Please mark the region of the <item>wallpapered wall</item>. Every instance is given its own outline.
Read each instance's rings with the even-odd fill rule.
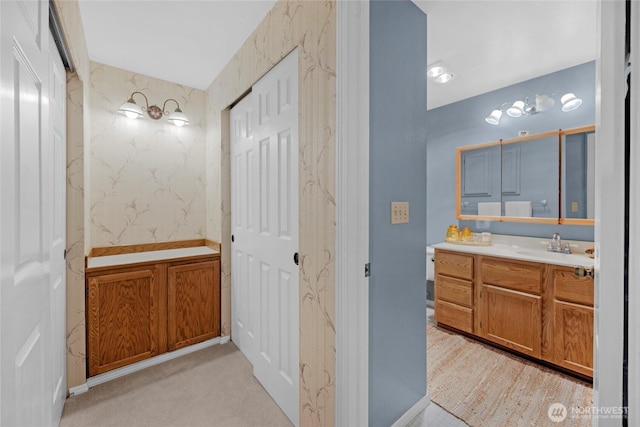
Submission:
[[[336,111],[335,54],[336,38],[335,1],[292,1],[280,0],[273,8],[208,89],[207,128],[208,160],[207,192],[212,198],[207,206],[209,222],[207,238],[222,242],[222,309],[223,335],[230,333],[230,180],[228,112],[226,108],[236,100],[276,63],[297,46],[299,50],[299,170],[300,304],[300,425],[334,425],[335,362],[334,292],[335,216],[335,125]]]
[[[91,64],[91,78],[77,0],[56,1],[56,5],[81,82],[82,89],[70,93],[82,121],[76,116],[73,124],[84,137],[84,149],[75,151],[68,163],[83,164],[83,174],[73,173],[67,183],[77,189],[75,203],[84,204],[83,212],[77,209],[70,210],[68,224],[79,235],[77,255],[67,261],[77,269],[68,285],[68,387],[85,384],[85,366],[83,257],[92,246],[135,243],[203,237],[222,242],[222,305],[223,335],[230,335],[230,188],[228,106],[297,45],[299,50],[300,230],[301,273],[300,278],[300,389],[301,425],[334,425],[335,332],[334,322],[335,172],[335,1],[279,1],[209,88],[206,99],[202,92],[98,64]],[[148,121],[130,122],[114,111],[136,89],[143,89],[155,104],[169,97],[177,98],[193,125],[183,129]]]
[[[75,73],[67,73],[67,237],[67,303],[67,383],[68,389],[86,383],[85,332],[84,272],[84,258],[86,245],[88,217],[84,215],[87,206],[85,197],[87,193],[83,177],[88,176],[87,147],[83,142],[89,140],[88,115],[84,107],[88,103],[90,67],[79,7],[77,1],[63,1],[55,0],[54,4],[57,10],[75,68]]]
[[[120,69],[91,62],[90,118],[91,122],[90,192],[90,245],[94,247],[204,238],[206,225],[205,216],[205,92],[199,90]],[[131,120],[116,112],[118,108],[134,91],[143,92],[149,99],[149,104],[162,104],[168,97],[177,100],[191,125],[178,128],[163,119],[157,121],[147,118]],[[143,97],[135,94],[134,99],[140,105],[144,105]],[[169,101],[165,109],[172,112],[176,104]]]

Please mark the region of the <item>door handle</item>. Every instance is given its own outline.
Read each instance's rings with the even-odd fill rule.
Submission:
[[[293,259],[295,264],[298,265],[299,265],[299,255],[297,251],[295,254],[294,252]]]
[[[590,277],[594,277],[593,269],[589,268],[586,268],[582,266],[576,266],[574,269],[574,275],[579,278]]]
[[[235,240],[235,238],[233,234],[232,233],[231,240],[233,243]]]

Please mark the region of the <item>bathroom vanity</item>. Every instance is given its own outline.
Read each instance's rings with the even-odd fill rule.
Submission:
[[[94,248],[86,261],[86,303],[88,376],[93,376],[167,352],[220,336],[220,256],[219,245],[203,240]]]
[[[507,241],[491,246],[468,246],[445,243],[435,245],[435,319],[439,326],[446,326],[535,359],[547,362],[590,379],[593,374],[593,311],[594,297],[593,278],[589,275],[579,278],[575,273],[575,267],[581,267],[589,273],[594,261],[584,254],[584,248],[574,243],[576,254],[548,253],[541,239],[519,238],[517,245]]]

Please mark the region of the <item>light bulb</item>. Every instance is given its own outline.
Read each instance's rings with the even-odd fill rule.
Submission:
[[[507,114],[511,117],[517,118],[522,116],[523,114],[523,109],[525,105],[523,101],[519,100],[515,102],[514,102],[512,106],[507,109]]]
[[[427,75],[429,77],[434,78],[444,73],[444,67],[440,66],[434,66],[428,70]]]

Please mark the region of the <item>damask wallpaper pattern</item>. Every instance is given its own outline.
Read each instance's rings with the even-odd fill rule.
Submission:
[[[90,180],[90,243],[94,247],[146,243],[204,238],[206,233],[205,208],[205,92],[188,87],[92,62],[90,106],[91,129]],[[150,105],[156,104],[162,108],[162,103],[169,98],[175,99],[191,122],[189,126],[175,127],[163,119],[156,121],[147,117],[131,120],[116,112],[135,90],[148,96]],[[164,110],[174,111],[176,103],[168,102]],[[134,100],[144,107],[144,98],[136,94]]]
[[[332,426],[334,421],[335,371],[335,327],[334,322],[335,290],[335,190],[336,46],[335,1],[294,1],[280,0],[273,8],[208,89],[207,124],[208,159],[212,166],[207,176],[207,183],[213,189],[207,193],[213,198],[208,205],[208,217],[213,223],[208,229],[208,238],[222,242],[222,305],[223,335],[229,335],[231,322],[230,307],[230,154],[228,121],[228,107],[237,100],[263,75],[297,46],[299,53],[299,178],[300,295],[300,424],[304,426],[317,425]]]

